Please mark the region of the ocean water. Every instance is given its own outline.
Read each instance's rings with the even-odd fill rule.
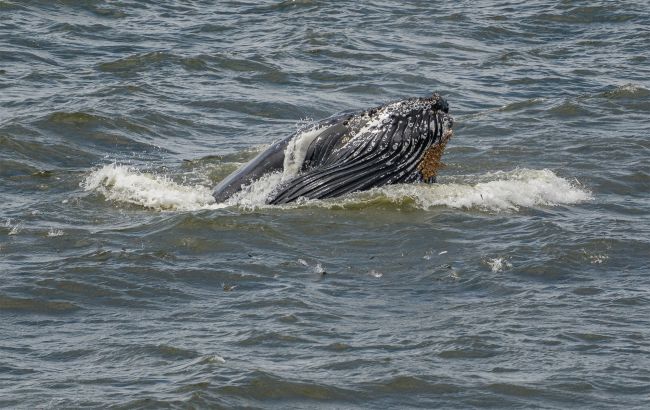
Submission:
[[[296,1],[0,1],[0,408],[647,408],[650,404],[650,11],[646,1],[405,2]],[[391,186],[334,199],[277,206],[263,205],[264,196],[282,176],[268,175],[226,203],[214,203],[211,187],[268,145],[310,122],[347,110],[362,109],[403,97],[428,95],[435,90],[447,99],[456,122],[437,184]]]

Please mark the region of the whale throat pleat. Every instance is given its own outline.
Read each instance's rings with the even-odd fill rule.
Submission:
[[[342,147],[345,153],[321,167],[310,170],[289,181],[269,201],[272,205],[290,202],[302,197],[313,199],[320,199],[332,197],[359,190],[363,190],[389,183],[403,182],[412,178],[417,166],[417,160],[428,146],[427,142],[408,138],[408,127],[422,126],[423,117],[419,116],[409,125],[406,120],[396,121],[380,130],[374,130],[365,135],[356,136],[356,141],[351,141],[349,146]]]
[[[424,181],[434,182],[438,170],[442,167],[441,158],[447,141],[452,134],[453,119],[447,115],[449,105],[435,92],[431,97],[417,97],[404,99],[359,112],[346,112],[302,128],[290,136],[274,144],[218,184],[212,193],[216,201],[224,201],[240,190],[252,188],[257,180],[265,185],[266,202],[270,204],[280,204],[294,201],[299,198],[322,199],[390,184]],[[262,177],[267,175],[274,181],[270,186]]]

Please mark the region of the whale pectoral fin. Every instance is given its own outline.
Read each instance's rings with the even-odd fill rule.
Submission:
[[[235,193],[241,190],[243,186],[249,184],[254,180],[259,178],[266,173],[277,171],[282,169],[284,160],[284,153],[290,137],[273,144],[250,161],[222,180],[213,190],[213,196],[217,202],[224,202]]]
[[[345,137],[351,132],[348,123],[353,114],[345,113],[325,120],[315,125],[310,125],[299,130],[290,136],[273,144],[264,151],[217,184],[213,191],[213,196],[217,202],[225,201],[248,184],[268,173],[279,171],[285,166],[285,154],[288,150],[291,156],[290,160],[300,163],[300,171],[308,171],[319,166],[334,157],[333,151],[346,142]],[[305,143],[309,144],[303,152],[300,145]],[[305,156],[296,155],[296,151]],[[294,143],[290,150],[287,148]]]

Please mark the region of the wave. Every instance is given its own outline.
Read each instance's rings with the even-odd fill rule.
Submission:
[[[518,169],[511,171],[492,172],[480,175],[454,176],[435,184],[403,184],[382,187],[325,200],[300,200],[295,203],[279,206],[266,205],[265,201],[283,179],[282,173],[269,174],[251,183],[224,203],[216,203],[212,195],[212,188],[202,185],[185,185],[174,181],[169,176],[146,172],[125,165],[112,164],[93,170],[80,185],[87,191],[100,193],[107,200],[119,203],[132,204],[159,211],[192,211],[230,207],[238,207],[243,209],[313,207],[356,209],[377,205],[383,205],[427,210],[437,207],[491,211],[516,211],[523,207],[553,206],[579,203],[592,199],[592,193],[577,182],[560,177],[550,170]]]
[[[551,170],[516,169],[508,172],[501,171],[475,176],[471,175],[455,177],[452,181],[428,185],[421,184],[413,185],[397,185],[373,189],[367,193],[357,193],[343,201],[370,199],[374,196],[383,196],[393,202],[409,200],[413,202],[414,207],[425,210],[441,206],[459,209],[473,209],[495,211],[518,211],[521,207],[552,206],[580,203],[592,199],[591,193],[577,183],[558,176]]]
[[[94,191],[103,195],[107,200],[137,205],[156,210],[172,210],[187,211],[226,206],[216,204],[209,188],[200,185],[190,186],[180,184],[175,182],[168,176],[144,172],[132,167],[118,164],[109,164],[93,171],[81,182],[81,187],[87,191]]]
[[[610,90],[605,92],[598,95],[606,98],[615,100],[620,99],[633,99],[640,98],[638,99],[647,98],[650,94],[650,90],[635,84],[629,83],[624,85],[616,87]]]

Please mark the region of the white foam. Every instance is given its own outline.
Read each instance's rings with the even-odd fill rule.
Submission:
[[[280,184],[289,180],[297,175],[301,169],[309,147],[314,140],[320,135],[323,129],[316,126],[305,129],[289,141],[285,149],[284,154],[283,170],[267,174],[245,186],[244,186],[224,203],[229,206],[238,206],[247,209],[252,209],[265,206],[267,200]]]
[[[12,220],[8,217],[5,221],[5,225],[4,223],[5,228],[9,228],[8,236],[9,235],[16,235],[20,233],[22,229],[22,224],[19,220],[15,225],[12,224]]]
[[[214,354],[216,355],[211,355],[207,356],[205,360],[209,363],[218,363],[222,364],[226,362],[226,360],[222,357],[218,355]]]
[[[326,273],[326,272],[321,263],[322,262],[317,262],[315,266],[312,269],[313,273],[315,273],[321,275]]]
[[[485,262],[490,266],[492,273],[497,273],[510,268],[512,267],[512,265],[506,258],[502,257],[498,257],[496,258],[489,259]]]
[[[321,263],[322,262],[316,261],[316,262],[313,266],[303,259],[298,259],[298,263],[303,266],[309,268],[309,271],[316,274],[321,275],[326,274],[326,272]]]
[[[558,176],[550,170],[517,169],[513,171],[451,177],[436,184],[407,184],[387,186],[326,200],[307,200],[280,206],[286,208],[301,206],[312,206],[328,208],[351,205],[361,205],[379,200],[402,203],[406,200],[412,206],[425,210],[440,206],[454,208],[496,211],[515,211],[522,207],[551,206],[578,203],[592,199],[592,194],[578,183]],[[266,175],[246,186],[224,203],[215,203],[211,187],[200,185],[185,185],[174,182],[167,176],[148,173],[128,166],[111,164],[92,171],[81,184],[84,189],[102,194],[107,200],[133,204],[157,210],[194,211],[204,209],[214,209],[232,206],[248,209],[272,207],[264,203],[287,175],[279,172]],[[20,227],[16,225],[10,234],[18,234]]]
[[[574,204],[592,199],[591,193],[577,184],[558,176],[549,169],[540,170],[518,169],[510,172],[497,172],[476,176],[457,177],[460,182],[441,183],[426,185],[422,184],[408,185],[398,185],[379,188],[372,190],[370,194],[382,194],[394,201],[400,201],[406,198],[410,198],[415,201],[415,206],[422,209],[428,209],[439,206],[468,209],[474,208],[497,211],[517,211],[520,207],[553,206],[564,204]],[[359,197],[364,194],[354,194]]]
[[[281,182],[283,182],[283,172],[274,172],[265,175],[247,185],[243,186],[241,190],[236,193],[223,203],[224,206],[238,206],[245,209],[253,209],[267,206],[266,201]]]
[[[285,150],[282,178],[282,182],[286,181],[299,173],[303,164],[308,148],[317,136],[322,132],[321,128],[316,127],[306,130],[290,140]]]
[[[95,170],[88,175],[80,185],[87,191],[95,191],[104,195],[107,200],[129,203],[157,210],[178,210],[189,211],[203,209],[226,207],[222,204],[216,204],[210,188],[203,186],[190,186],[178,184],[165,176],[146,173],[131,167],[117,164],[110,164]]]
[[[622,91],[634,94],[639,93],[647,93],[648,91],[647,89],[641,86],[631,83],[629,83],[622,86],[617,87],[616,90],[618,91]]]
[[[64,235],[64,231],[60,229],[50,228],[47,234],[47,237],[55,237],[62,236]]]

